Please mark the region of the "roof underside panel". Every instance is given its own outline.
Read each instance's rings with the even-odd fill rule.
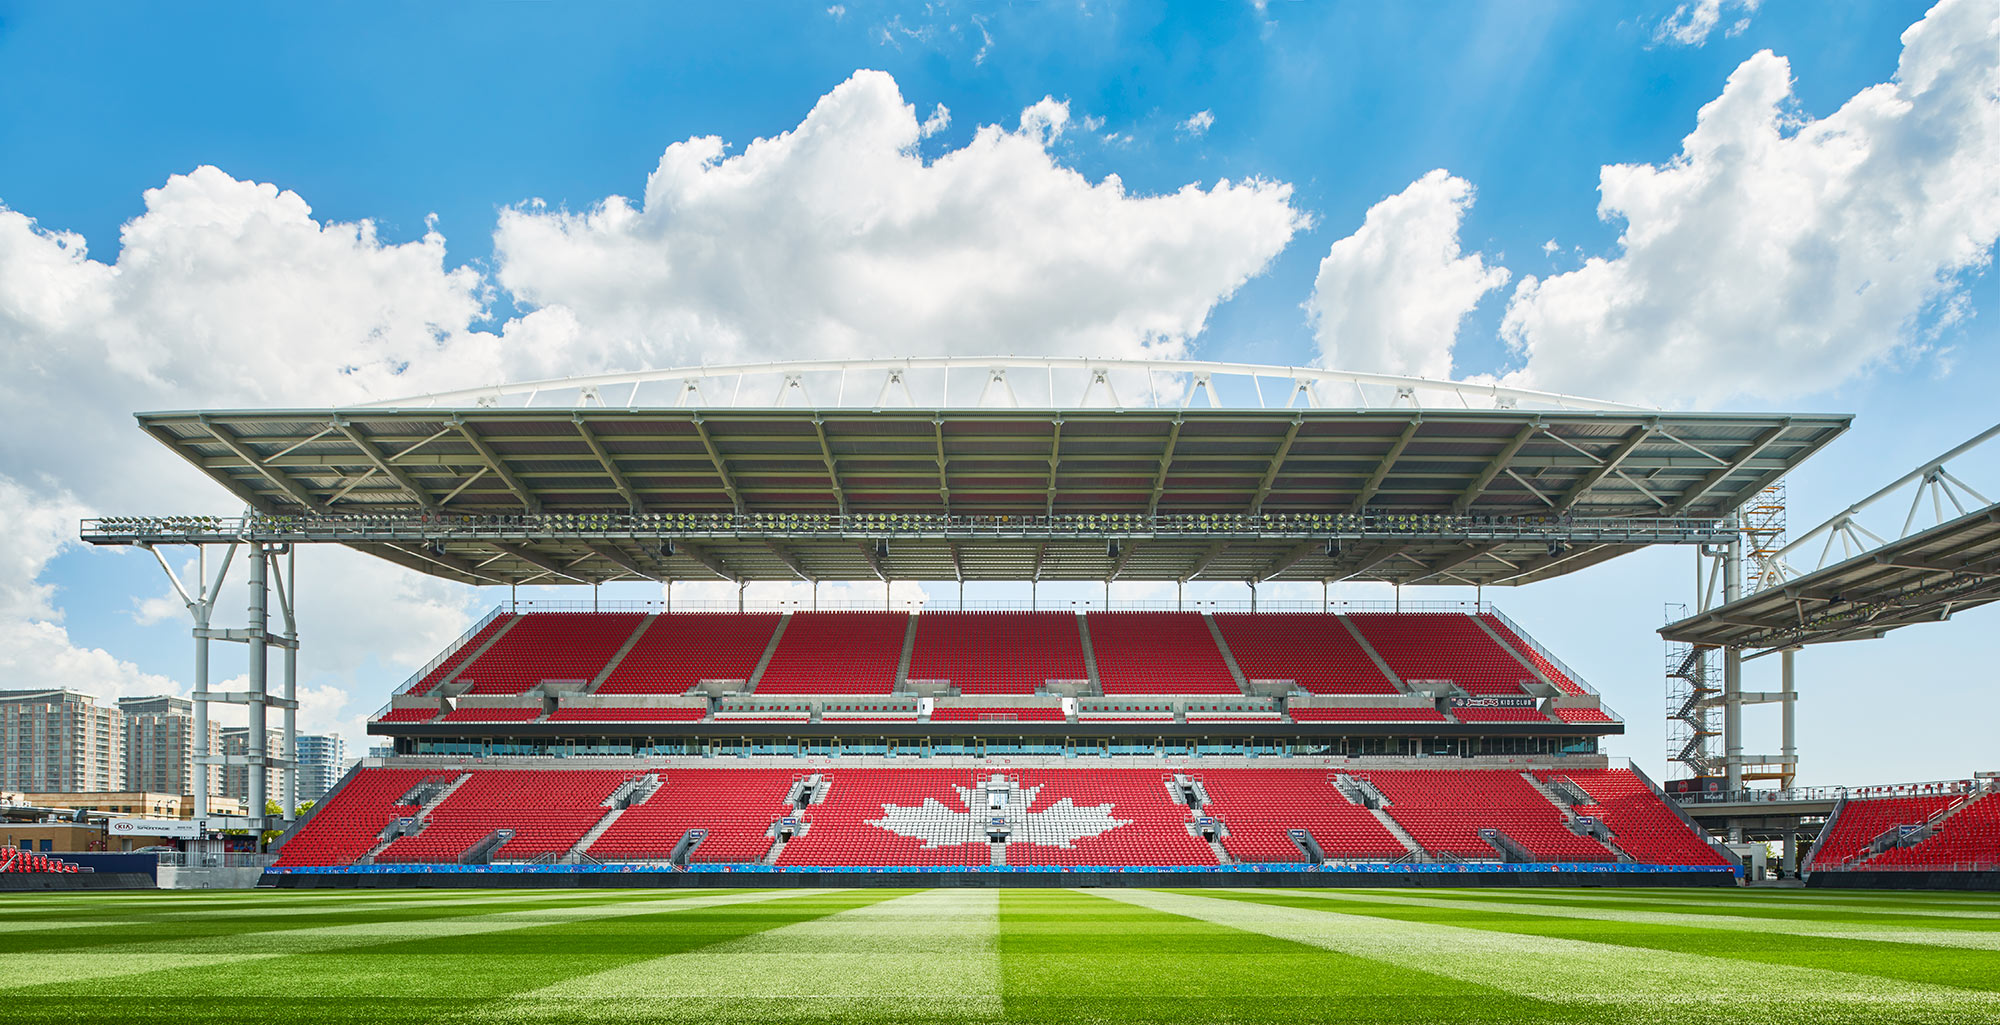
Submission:
[[[909,514],[990,517],[1408,512],[1500,517],[1718,518],[1845,430],[1847,416],[1474,410],[1193,409],[1089,410],[620,409],[589,407],[168,412],[140,414],[140,425],[260,513],[510,516],[526,513]],[[852,540],[776,540],[748,535],[683,544],[671,558],[638,541],[610,553],[535,541],[511,551],[473,547],[439,552],[356,544],[377,555],[458,580],[495,581],[638,578],[751,579],[956,579],[1383,579],[1413,582],[1521,583],[1604,560],[1634,545],[1582,545],[1557,553],[1543,546],[1353,545],[1337,551],[1291,539],[1139,540],[1113,558],[1103,539],[901,540],[884,556]]]

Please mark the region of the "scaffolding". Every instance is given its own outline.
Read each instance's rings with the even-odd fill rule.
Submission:
[[[1786,482],[1780,479],[1760,491],[1742,507],[1742,532],[1745,551],[1743,556],[1747,592],[1753,593],[1778,583],[1779,572],[1775,559],[1777,553],[1786,545]]]
[[[1721,735],[1720,712],[1721,674],[1716,663],[1720,649],[1667,640],[1665,647],[1666,744],[1669,764],[1681,764],[1688,779],[1700,780],[1716,775],[1722,763],[1715,749],[1715,738]],[[1675,622],[1687,616],[1686,604],[1666,604],[1666,622]]]

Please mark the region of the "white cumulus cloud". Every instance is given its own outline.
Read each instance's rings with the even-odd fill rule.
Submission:
[[[1458,235],[1463,218],[1474,199],[1470,183],[1439,168],[1370,208],[1358,231],[1333,243],[1321,264],[1307,308],[1324,367],[1449,379],[1452,373],[1452,350],[1461,321],[1487,293],[1506,284],[1508,271],[1486,263],[1481,253],[1464,254]]]
[[[1215,122],[1215,118],[1211,110],[1204,109],[1193,114],[1176,125],[1178,131],[1189,136],[1198,137],[1205,135]]]
[[[916,151],[923,127],[889,75],[864,70],[823,97],[798,127],[735,153],[718,137],[693,138],[667,147],[639,202],[613,195],[586,211],[559,211],[526,204],[503,212],[496,236],[500,282],[527,305],[566,311],[580,333],[630,347],[630,363],[762,358],[991,352],[1179,355],[1219,303],[1267,265],[1305,222],[1287,185],[1259,180],[1193,185],[1165,195],[1130,194],[1115,175],[1093,182],[1058,162],[1051,150],[1069,120],[1068,104],[1046,99],[1025,109],[1015,130],[982,125],[967,145],[928,160]]]
[[[1823,390],[1881,362],[1923,351],[1927,331],[1966,316],[1965,279],[1988,264],[2000,226],[2000,28],[2000,7],[1989,0],[1945,0],[1904,33],[1901,59],[1893,80],[1863,89],[1823,120],[1798,114],[1787,60],[1765,51],[1737,67],[1720,96],[1702,109],[1678,156],[1662,165],[1609,165],[1601,172],[1600,218],[1624,222],[1615,256],[1591,258],[1575,271],[1520,282],[1503,321],[1504,337],[1527,362],[1511,379],[1536,386],[1607,397],[1713,405],[1747,393],[1776,399]]]
[[[1738,35],[1748,27],[1749,18],[1760,6],[1762,0],[1693,0],[1693,2],[1679,4],[1673,13],[1662,20],[1655,29],[1655,42],[1702,47],[1720,23],[1726,10],[1732,9],[1739,12],[1725,33],[1731,36]]]

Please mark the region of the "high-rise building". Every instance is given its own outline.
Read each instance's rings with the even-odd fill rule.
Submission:
[[[193,703],[189,699],[167,696],[120,698],[117,704],[123,713],[125,737],[125,786],[134,790],[179,795],[194,794],[194,766],[196,731]],[[212,720],[208,725],[209,753],[221,752],[220,727]],[[220,772],[209,773],[209,794],[222,794]]]
[[[223,795],[248,803],[250,799],[250,766],[237,764],[220,767]],[[228,755],[246,755],[249,751],[249,731],[247,727],[231,727],[221,730],[221,751]],[[265,772],[266,788],[265,796],[268,801],[282,800],[282,771],[273,767],[261,770]],[[265,754],[273,758],[282,757],[282,733],[277,730],[269,730],[266,734]],[[253,808],[252,814],[262,814]]]
[[[335,786],[346,770],[345,739],[338,735],[313,735],[301,734],[296,736],[297,782],[297,801],[318,801]]]
[[[125,789],[125,738],[122,711],[115,706],[99,705],[93,696],[64,689],[31,691],[0,691],[0,789],[35,792],[86,792]]]

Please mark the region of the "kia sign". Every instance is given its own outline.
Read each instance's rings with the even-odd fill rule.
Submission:
[[[201,837],[200,825],[192,820],[137,818],[118,818],[109,820],[108,831],[113,836],[155,836],[188,839]]]

